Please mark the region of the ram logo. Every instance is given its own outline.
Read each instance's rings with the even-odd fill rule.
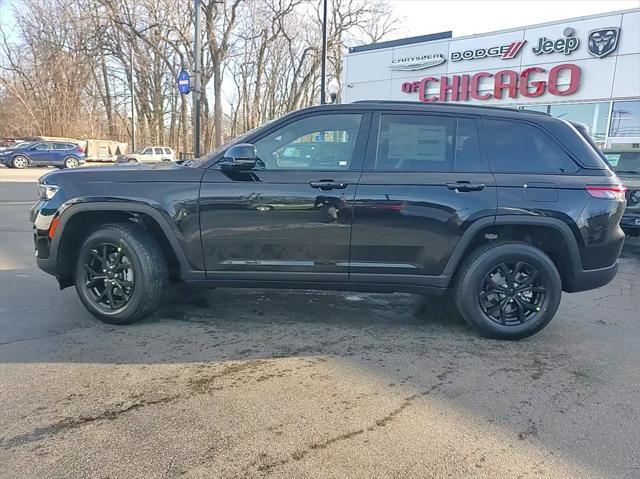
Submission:
[[[610,27],[590,31],[588,38],[588,50],[591,55],[599,58],[603,58],[615,51],[618,45],[619,33],[620,29],[617,27]]]

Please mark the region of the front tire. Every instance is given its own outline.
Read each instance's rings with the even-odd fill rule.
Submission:
[[[508,243],[488,244],[473,252],[461,266],[454,293],[454,297],[458,310],[467,323],[480,332],[483,336],[499,339],[521,339],[532,335],[543,329],[553,318],[559,306],[562,292],[562,282],[558,271],[552,260],[541,250],[527,243]]]
[[[28,159],[24,156],[19,155],[13,158],[11,162],[12,167],[18,169],[22,169],[26,168],[29,164],[29,163]]]
[[[113,324],[128,324],[141,320],[155,311],[160,304],[168,285],[168,266],[160,247],[153,237],[141,227],[133,224],[105,224],[97,231],[88,236],[80,248],[75,276],[75,287],[80,298],[87,310],[102,321]]]

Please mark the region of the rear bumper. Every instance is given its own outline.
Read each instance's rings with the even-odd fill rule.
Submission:
[[[617,274],[619,266],[617,261],[613,265],[603,268],[589,270],[585,270],[581,268],[574,268],[573,273],[573,277],[571,283],[565,287],[565,292],[577,292],[595,289],[605,285],[611,282]]]

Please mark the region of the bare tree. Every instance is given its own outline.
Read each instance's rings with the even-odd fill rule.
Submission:
[[[178,94],[175,80],[182,67],[193,71],[193,8],[191,0],[23,0],[12,7],[15,20],[12,33],[0,24],[0,117],[0,136],[54,135],[72,137],[103,137],[126,141],[131,129],[131,87],[135,88],[137,129],[141,144],[167,144],[183,152],[191,149],[190,96]],[[235,135],[289,111],[316,103],[319,97],[320,53],[320,0],[203,0],[202,123],[205,148],[221,144],[226,136]],[[388,0],[331,0],[328,43],[329,75],[340,78],[343,54],[350,43],[378,41],[394,29],[395,23]],[[137,80],[133,87],[130,80],[132,70]]]

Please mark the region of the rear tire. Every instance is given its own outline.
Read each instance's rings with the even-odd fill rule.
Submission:
[[[74,157],[66,157],[64,161],[64,168],[67,169],[77,168],[80,164],[78,159]]]
[[[14,157],[11,162],[12,167],[18,169],[22,169],[26,168],[29,164],[28,158],[24,156],[19,155],[19,156]]]
[[[160,246],[150,234],[141,227],[133,224],[105,224],[86,238],[80,249],[75,274],[75,284],[78,295],[89,312],[102,321],[113,324],[128,324],[141,320],[155,311],[160,304],[167,288],[169,276],[167,263]]]
[[[467,323],[486,337],[511,340],[525,338],[542,330],[553,318],[559,306],[562,292],[562,282],[558,271],[552,260],[541,250],[528,244],[513,242],[509,243],[492,243],[473,251],[460,267],[454,291],[454,299],[458,310]]]

